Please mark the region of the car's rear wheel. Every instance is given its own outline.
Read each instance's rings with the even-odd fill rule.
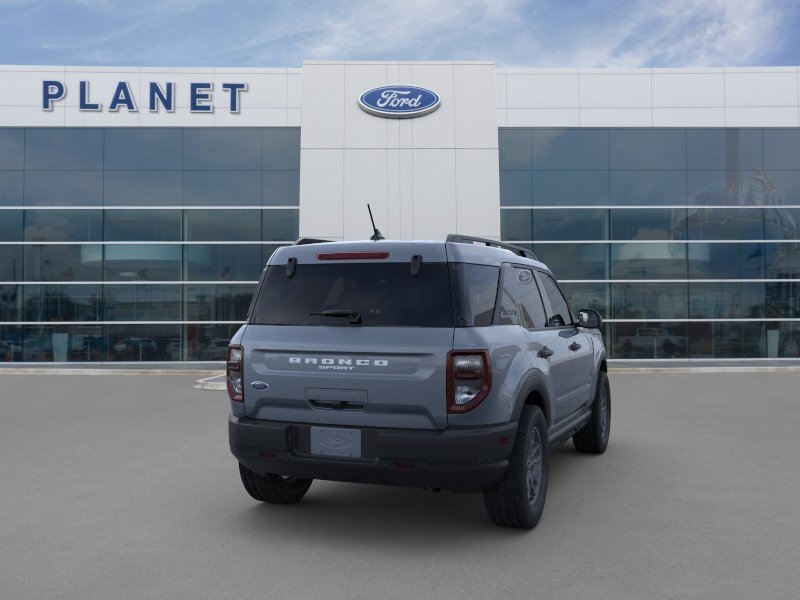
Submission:
[[[260,475],[247,468],[240,463],[239,468],[241,479],[244,487],[250,496],[257,500],[264,502],[282,504],[293,504],[301,500],[308,490],[313,480],[288,477],[272,474]]]
[[[546,421],[540,408],[527,404],[523,409],[513,450],[509,462],[509,467],[503,480],[484,492],[484,502],[488,516],[497,525],[516,528],[531,529],[537,524],[543,512],[549,479],[549,457]]]
[[[609,441],[611,412],[610,395],[610,387],[607,374],[601,371],[599,374],[595,397],[593,402],[591,417],[584,427],[573,436],[573,442],[577,451],[584,453],[602,454],[606,449]]]

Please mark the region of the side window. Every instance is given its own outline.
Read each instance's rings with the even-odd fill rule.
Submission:
[[[517,304],[517,294],[515,282],[516,276],[516,269],[505,267],[502,270],[500,296],[500,309],[499,316],[497,320],[497,325],[519,325],[520,321]]]
[[[559,289],[552,277],[545,273],[541,273],[541,277],[545,293],[549,301],[552,311],[553,327],[564,326],[572,323],[572,319],[568,303]]]
[[[519,301],[522,314],[522,324],[527,328],[532,329],[545,327],[546,321],[545,310],[535,278],[531,270],[520,268],[515,268],[514,270]]]

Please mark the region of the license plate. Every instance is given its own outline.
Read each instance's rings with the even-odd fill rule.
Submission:
[[[357,429],[346,429],[322,427],[311,427],[310,432],[310,453],[316,455],[361,458],[361,431]]]

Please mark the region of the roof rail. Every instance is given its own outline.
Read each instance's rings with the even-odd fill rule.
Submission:
[[[322,243],[327,243],[333,240],[318,239],[314,238],[299,238],[293,245],[304,245]]]
[[[508,250],[520,256],[539,261],[534,252],[523,247],[507,243],[484,238],[454,234],[448,234],[446,238],[446,242],[460,243],[481,244],[487,246],[499,248]]]

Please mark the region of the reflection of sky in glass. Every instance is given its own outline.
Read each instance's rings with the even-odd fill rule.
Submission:
[[[103,171],[25,171],[25,205],[34,206],[98,206],[102,204],[103,192]]]
[[[23,181],[24,171],[0,171],[0,205],[11,206],[21,206],[23,203]]]
[[[103,170],[103,129],[87,128],[27,128],[25,144],[25,168],[29,170]]]
[[[261,157],[261,130],[249,128],[185,128],[184,133],[184,153],[183,168],[187,170],[260,170],[262,162]]]
[[[184,171],[183,191],[183,205],[188,206],[201,205],[224,205],[235,206],[250,205],[259,206],[261,202],[261,171]]]
[[[108,170],[182,170],[183,136],[183,130],[174,128],[108,128],[105,132],[105,159],[104,168]]]
[[[20,170],[24,168],[24,128],[0,128],[0,170]]]

